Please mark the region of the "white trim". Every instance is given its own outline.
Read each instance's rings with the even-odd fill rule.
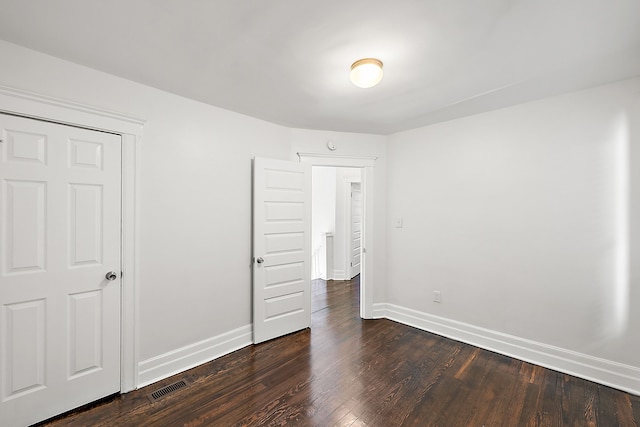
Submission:
[[[312,163],[313,166],[323,166],[346,167],[373,167],[378,157],[374,156],[342,155],[315,153],[310,153],[296,152],[301,162],[305,162]]]
[[[346,274],[344,270],[333,270],[331,276],[331,280],[343,281],[344,280],[350,280],[346,278]]]
[[[0,85],[0,111],[12,114],[19,114],[31,117],[99,130],[122,134],[141,135],[145,121],[141,119],[108,110],[86,105],[72,101],[55,98],[23,90]]]
[[[252,344],[252,325],[247,325],[236,329],[166,353],[140,362],[138,367],[139,375],[139,387],[145,386],[215,359]]]
[[[375,303],[373,306],[373,319],[378,319],[387,318],[387,306],[390,304],[382,303]],[[399,322],[402,323],[404,322]]]
[[[374,242],[374,232],[375,228],[374,215],[375,208],[374,197],[374,172],[373,167],[364,167],[362,177],[362,182],[363,228],[364,232],[361,237],[361,290],[361,317],[365,319],[369,319],[373,318],[373,289],[375,289],[374,266],[375,253]]]
[[[121,392],[131,391],[137,387],[138,334],[139,328],[138,311],[138,286],[139,280],[137,268],[139,256],[139,200],[138,196],[139,180],[140,145],[142,138],[143,120],[114,112],[66,100],[59,99],[5,86],[0,86],[0,112],[17,115],[69,125],[119,134],[122,138],[122,240],[121,245],[122,267],[121,346]]]
[[[478,347],[521,360],[628,392],[635,395],[640,395],[640,368],[635,367],[526,339],[437,316],[392,304],[376,304],[374,314],[378,317],[382,317]]]
[[[122,139],[122,268],[123,274],[121,278],[122,287],[121,360],[121,393],[137,389],[137,362],[139,358],[138,348],[139,338],[139,312],[138,308],[139,300],[139,272],[137,267],[139,263],[139,199],[136,192],[139,187],[140,137],[136,137],[130,134],[123,134]]]
[[[375,289],[374,264],[374,213],[375,209],[374,198],[374,168],[377,157],[373,156],[345,155],[330,155],[319,153],[306,153],[298,152],[299,161],[311,164],[311,166],[325,166],[362,168],[361,176],[363,204],[363,232],[361,244],[362,248],[360,290],[360,316],[365,319],[373,319],[373,289]]]

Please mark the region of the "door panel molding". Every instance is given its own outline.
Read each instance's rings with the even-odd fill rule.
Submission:
[[[30,118],[88,129],[102,131],[120,135],[122,142],[121,162],[122,167],[121,180],[122,213],[121,258],[122,271],[121,332],[121,392],[133,391],[138,385],[138,338],[139,328],[138,311],[139,293],[138,286],[139,281],[137,268],[139,256],[139,208],[137,194],[139,186],[139,164],[144,120],[116,112],[79,103],[0,85],[0,112]]]
[[[311,170],[309,165],[275,159],[255,157],[253,162],[253,340],[255,344],[306,328],[311,327],[311,291],[310,287],[311,243]]]

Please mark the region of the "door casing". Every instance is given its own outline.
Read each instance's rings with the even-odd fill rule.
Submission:
[[[120,378],[121,392],[131,391],[137,387],[138,375],[138,298],[138,278],[137,261],[139,257],[138,213],[139,209],[136,195],[139,181],[139,152],[144,120],[114,112],[86,105],[4,86],[0,86],[0,112],[15,115],[89,129],[119,134],[122,139],[122,208],[121,217],[122,221],[121,240],[122,291],[121,314],[121,373]]]
[[[375,254],[374,239],[374,168],[377,157],[373,156],[343,155],[329,155],[318,153],[310,153],[298,152],[299,161],[311,164],[313,166],[349,167],[362,169],[361,178],[363,205],[363,231],[361,245],[362,249],[361,256],[360,301],[360,316],[364,319],[374,319],[373,300],[373,290],[375,285],[374,268],[374,258]]]

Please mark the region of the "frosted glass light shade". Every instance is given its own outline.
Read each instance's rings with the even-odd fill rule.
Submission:
[[[361,59],[353,63],[351,67],[350,78],[354,85],[363,88],[369,88],[374,86],[382,80],[383,76],[383,64],[380,60],[373,58],[364,58],[366,59]]]

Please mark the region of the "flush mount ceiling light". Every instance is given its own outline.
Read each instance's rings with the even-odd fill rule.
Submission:
[[[354,62],[351,66],[350,79],[355,85],[361,88],[369,88],[374,86],[382,80],[383,76],[383,64],[380,60],[373,58],[365,58]]]

